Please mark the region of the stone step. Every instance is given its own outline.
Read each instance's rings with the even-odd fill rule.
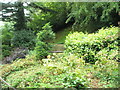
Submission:
[[[50,51],[50,53],[63,53],[65,51]]]
[[[65,44],[54,44],[52,48],[52,52],[53,51],[59,52],[60,50],[60,52],[65,50],[64,45]]]

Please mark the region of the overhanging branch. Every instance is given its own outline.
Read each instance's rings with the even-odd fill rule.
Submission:
[[[51,9],[47,9],[49,8],[39,6],[33,3],[29,4],[28,5],[34,8],[36,8],[40,9],[45,12],[51,12],[56,13],[58,12]]]

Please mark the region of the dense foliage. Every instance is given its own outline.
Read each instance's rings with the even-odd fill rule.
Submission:
[[[15,22],[14,25],[15,30],[19,31],[20,30],[26,29],[26,20],[24,11],[24,7],[22,2],[16,2],[2,3],[0,1],[0,3],[2,7],[0,10],[2,13],[1,12],[1,17],[0,17],[2,21],[6,21],[7,22],[11,21]]]
[[[86,28],[90,25],[91,25],[96,28],[100,28],[104,26],[108,26],[112,24],[113,25],[119,25],[116,23],[120,20],[118,20],[119,16],[118,14],[119,10],[119,3],[117,2],[90,2],[92,3],[84,2],[80,3],[76,2],[75,3],[71,3],[70,5],[71,7],[71,11],[68,16],[69,16],[66,22],[68,22],[74,19],[75,22],[74,22],[73,26],[79,26],[79,28],[83,28],[81,27],[85,26],[83,27],[87,26]],[[93,32],[92,29],[91,31]],[[94,25],[95,23],[95,27]]]
[[[118,48],[117,45],[119,44],[117,43],[119,39],[117,35],[118,29],[117,27],[111,27],[109,28],[101,29],[97,32],[99,33],[88,34],[80,33],[76,32],[72,34],[69,34],[67,38],[66,39],[66,49],[71,53],[55,54],[54,54],[50,56],[45,59],[40,57],[39,56],[39,60],[41,58],[41,61],[36,61],[36,53],[31,53],[24,59],[20,59],[16,61],[13,62],[13,64],[3,65],[0,66],[1,72],[0,70],[0,75],[9,83],[14,87],[17,88],[21,88],[19,87],[26,88],[40,88],[38,87],[45,88],[58,88],[56,87],[63,88],[74,88],[78,89],[83,88],[89,88],[87,87],[94,88],[98,88],[96,87],[103,88],[116,88],[120,87],[119,84],[120,78],[119,80],[118,71],[119,69],[117,60],[118,58],[116,57]],[[40,33],[44,33],[42,31],[38,33],[38,35],[37,39],[40,39],[42,43],[46,43],[42,41],[46,40],[46,38],[44,39],[40,37],[39,38]],[[48,26],[50,30],[49,22],[42,28],[48,28]],[[93,52],[92,54],[90,53],[88,58],[88,47],[90,52],[94,51]],[[44,50],[43,52],[39,53],[39,55],[44,54]],[[86,63],[85,59],[86,57],[87,62],[91,62],[90,63]],[[4,83],[3,85],[2,83],[3,87],[7,87]],[[96,62],[96,56],[98,60]],[[93,64],[89,64],[93,62],[95,63]],[[47,51],[45,48],[43,49]],[[90,56],[94,55],[94,57]],[[96,84],[97,81],[97,86]]]
[[[14,26],[16,30],[22,30],[28,28],[29,28],[35,31],[35,32],[39,32],[39,30],[41,30],[44,25],[45,24],[49,22],[53,25],[53,30],[56,31],[57,31],[61,28],[66,26],[66,23],[70,23],[77,28],[82,28],[86,31],[90,32],[94,32],[95,30],[104,26],[108,26],[112,24],[112,25],[116,26],[119,24],[117,24],[119,16],[118,14],[119,10],[119,3],[117,2],[90,2],[92,3],[86,2],[33,2],[29,3],[27,2],[21,3],[23,2],[17,2],[13,3],[2,3],[2,7],[4,7],[0,10],[3,12],[2,15],[2,20],[4,21],[8,21],[12,20],[12,21],[16,22]],[[90,27],[91,29],[91,24],[94,28],[93,30],[89,30]],[[8,14],[11,13],[13,13],[9,15],[5,15]],[[27,9],[27,13],[26,11]],[[81,32],[81,29],[80,30]]]
[[[0,32],[3,31],[0,37],[0,41],[2,38],[2,53],[3,55],[2,60],[2,64],[0,63],[0,76],[8,83],[13,87],[18,88],[69,88],[74,89],[89,88],[120,88],[119,68],[118,63],[119,65],[119,56],[118,54],[120,38],[118,34],[119,29],[118,25],[118,21],[119,15],[118,16],[119,8],[119,2],[90,2],[92,3],[84,2],[16,2],[14,3],[2,3],[2,9],[0,9],[1,15],[2,20],[9,22],[0,28]],[[2,87],[6,88],[9,86],[2,82]],[[63,53],[57,53],[61,51]]]
[[[27,47],[31,49],[33,49],[33,48],[35,45],[35,39],[36,37],[34,33],[32,32],[34,31],[28,30],[21,30],[19,31],[14,31],[14,34],[12,39],[12,43],[14,47]]]
[[[84,62],[85,61],[81,59],[83,58],[79,58],[71,54],[72,55],[59,54],[61,55],[55,55],[48,59],[42,59],[43,63],[33,60],[34,59],[35,59],[34,57],[30,58],[28,56],[28,58],[16,61],[12,64],[11,65],[7,65],[1,66],[2,72],[0,73],[3,78],[14,87],[18,88],[22,87],[23,88],[40,88],[38,87],[45,88],[77,88],[75,89],[86,88],[90,87],[97,88],[93,85],[97,83],[93,81],[97,80],[95,79],[99,80],[98,84],[100,84],[99,89],[100,87],[103,88],[110,87],[114,88],[119,87],[118,82],[119,82],[118,71],[118,64],[116,61],[112,60],[104,60],[96,62],[93,66]],[[7,87],[7,86],[3,84],[3,87]],[[102,82],[104,83],[101,83]]]
[[[50,25],[50,23],[45,24],[42,28],[43,30],[38,32],[37,34],[36,43],[35,49],[36,55],[36,59],[39,60],[43,58],[46,58],[44,57],[48,55],[51,48],[51,46],[49,42],[48,44],[49,41],[55,38],[55,34],[54,34]]]
[[[65,44],[66,50],[67,53],[71,53],[83,58],[86,62],[93,63],[94,63],[99,59],[101,59],[101,57],[99,57],[105,55],[104,58],[111,59],[118,60],[117,56],[118,50],[117,52],[118,48],[118,42],[120,39],[118,36],[118,32],[119,28],[117,27],[113,27],[104,29],[103,28],[98,31],[98,33],[87,34],[81,33],[83,32],[77,33],[79,32],[74,32],[73,34],[69,34],[66,38]]]
[[[55,2],[48,2],[44,3],[37,2],[34,4],[38,6],[39,7],[41,6],[44,7],[48,8],[53,11],[44,11],[39,8],[35,10],[30,8],[30,9],[32,13],[30,14],[31,22],[28,22],[28,27],[31,28],[37,32],[39,30],[41,30],[44,25],[45,24],[49,22],[53,25],[54,30],[56,31],[60,28],[65,26],[65,22],[67,17],[67,13],[66,4],[65,2],[59,2],[61,3]],[[33,13],[32,11],[34,10],[35,12]]]
[[[14,31],[13,24],[11,23],[5,23],[5,25],[3,26],[1,26],[0,30],[2,31],[2,35],[0,37],[2,40],[2,53],[3,57],[11,55],[10,54],[11,48],[12,44],[11,46],[11,40],[13,37],[13,29]]]

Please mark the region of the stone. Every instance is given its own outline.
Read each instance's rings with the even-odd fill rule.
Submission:
[[[28,49],[26,48],[18,48],[14,49],[11,53],[11,55],[4,58],[3,63],[3,64],[7,64],[12,62],[13,61],[17,59],[24,58],[26,57],[26,54],[28,54]]]

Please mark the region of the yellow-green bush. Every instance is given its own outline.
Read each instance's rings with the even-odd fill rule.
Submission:
[[[80,57],[84,57],[83,58],[86,62],[93,63],[99,59],[100,58],[96,57],[96,54],[100,51],[105,48],[109,51],[108,52],[114,49],[118,49],[118,40],[119,42],[118,32],[119,28],[117,27],[111,27],[109,28],[104,28],[100,29],[97,33],[87,34],[85,34],[81,32],[80,33],[78,32],[72,33],[67,36],[65,42],[66,52],[68,53],[72,53]]]

